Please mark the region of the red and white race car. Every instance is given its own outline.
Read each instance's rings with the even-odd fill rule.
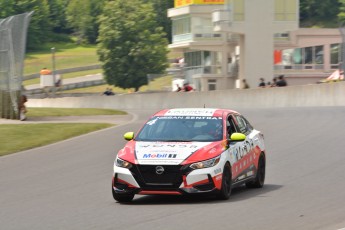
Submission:
[[[114,163],[114,172],[112,182],[112,193],[115,200],[119,202],[129,202],[133,199],[135,194],[147,195],[154,194],[165,194],[178,195],[198,193],[214,193],[220,199],[228,199],[233,187],[244,184],[248,187],[262,188],[264,184],[266,160],[263,134],[254,128],[242,115],[235,111],[224,109],[192,108],[181,108],[179,109],[168,109],[160,111],[153,115],[145,124],[136,135],[132,132],[125,133],[124,138],[129,141],[118,153]]]

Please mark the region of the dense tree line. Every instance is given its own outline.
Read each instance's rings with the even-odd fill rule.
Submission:
[[[99,26],[99,18],[101,15],[106,2],[110,2],[113,0],[0,0],[0,18],[4,18],[9,16],[26,12],[34,11],[30,24],[28,35],[28,49],[31,50],[39,49],[42,43],[45,43],[51,41],[67,41],[68,37],[67,35],[73,35],[77,37],[77,42],[84,42],[94,44],[97,42]],[[152,4],[156,12],[155,19],[164,30],[168,39],[171,35],[171,26],[170,21],[166,15],[166,10],[173,7],[173,0],[141,0],[139,4],[148,3]]]

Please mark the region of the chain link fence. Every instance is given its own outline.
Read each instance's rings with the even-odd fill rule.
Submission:
[[[339,28],[342,38],[341,49],[341,56],[340,60],[339,69],[340,71],[344,71],[345,69],[345,24],[343,23],[342,23]]]
[[[20,111],[19,111],[21,95],[24,62],[25,54],[27,31],[30,19],[33,12],[26,13],[9,17],[4,19],[0,19],[0,118],[13,119],[19,119]]]

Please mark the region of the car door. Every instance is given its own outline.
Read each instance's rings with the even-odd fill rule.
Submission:
[[[235,183],[244,180],[249,177],[255,175],[255,164],[254,164],[256,157],[254,149],[254,140],[256,135],[255,131],[248,121],[242,116],[238,114],[233,114],[229,119],[229,123],[233,122],[233,128],[235,132],[238,132],[246,135],[246,139],[240,142],[230,143],[230,150],[234,161],[232,165],[233,179]]]

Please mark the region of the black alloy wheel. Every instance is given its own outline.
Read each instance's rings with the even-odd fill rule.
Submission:
[[[112,187],[112,193],[114,200],[118,201],[120,203],[124,203],[131,202],[133,200],[134,196],[134,194],[120,194],[115,192],[113,186]]]
[[[231,185],[232,181],[231,174],[231,169],[228,163],[224,167],[222,179],[222,185],[221,189],[218,194],[217,198],[223,200],[228,200],[231,194]]]
[[[249,188],[262,188],[264,186],[265,176],[265,171],[266,165],[265,158],[263,154],[261,154],[259,160],[257,173],[255,179],[253,181],[246,183],[246,186]]]

